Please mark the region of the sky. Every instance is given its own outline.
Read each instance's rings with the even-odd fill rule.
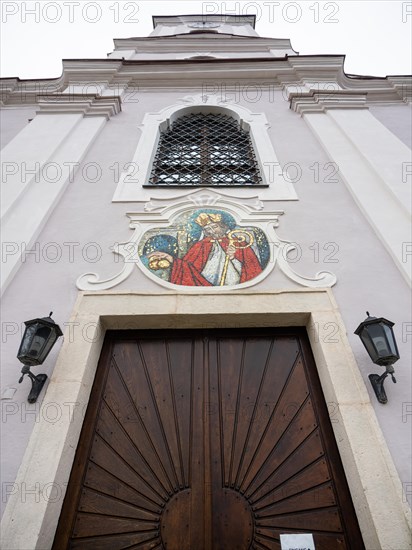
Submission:
[[[207,14],[227,13],[239,15],[257,14],[256,29],[260,36],[291,39],[292,47],[301,54],[346,54],[344,69],[347,74],[378,76],[411,74],[412,29],[412,1],[360,0],[321,1],[313,0],[294,1],[270,0],[247,1],[137,0],[104,0],[100,1],[78,0],[43,0],[31,1],[1,0],[1,76],[25,79],[59,77],[62,72],[62,59],[87,58],[105,58],[113,49],[113,38],[137,36],[147,36],[152,30],[152,15]]]

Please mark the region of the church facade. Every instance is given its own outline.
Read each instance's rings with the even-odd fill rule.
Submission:
[[[309,535],[315,548],[411,549],[411,317],[411,78],[400,76],[381,78],[347,75],[342,55],[299,55],[288,40],[262,37],[256,32],[254,15],[154,16],[151,36],[114,40],[114,50],[103,59],[64,60],[62,77],[48,80],[2,79],[2,481],[2,539],[4,548],[285,548]],[[20,377],[16,356],[27,320],[46,316],[50,310],[64,334],[35,373],[46,373],[48,380],[36,403],[28,403],[29,381]],[[400,358],[395,367],[396,385],[386,378],[387,404],[379,403],[368,377],[385,371],[373,364],[355,331],[367,312],[393,321]]]

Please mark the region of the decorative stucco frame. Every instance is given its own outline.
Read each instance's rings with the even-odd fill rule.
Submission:
[[[411,549],[409,508],[403,500],[401,483],[392,461],[346,336],[346,332],[331,290],[325,289],[271,291],[257,293],[249,291],[208,294],[186,294],[165,291],[154,294],[134,292],[110,292],[80,293],[66,331],[63,346],[41,407],[59,404],[63,413],[57,421],[51,424],[43,414],[34,429],[16,480],[17,487],[24,487],[25,499],[19,490],[11,495],[2,522],[2,545],[9,550],[51,548],[84,417],[106,329],[167,328],[257,327],[306,326],[325,398],[330,410],[332,424],[365,544],[367,549]]]
[[[117,243],[113,248],[113,253],[122,258],[122,267],[118,272],[106,279],[101,279],[97,273],[86,273],[79,276],[76,283],[78,289],[84,291],[99,291],[111,289],[128,278],[136,266],[149,278],[159,285],[169,289],[187,293],[199,293],[199,286],[179,286],[163,280],[151,273],[142,262],[138,252],[141,239],[148,230],[155,229],[164,230],[185,212],[208,208],[221,209],[228,213],[241,225],[259,227],[265,234],[268,239],[270,250],[270,260],[262,273],[253,279],[230,287],[231,290],[240,290],[254,285],[265,279],[276,266],[291,280],[300,285],[312,288],[331,287],[336,283],[336,277],[333,273],[324,270],[316,273],[314,277],[303,276],[293,270],[288,260],[288,254],[296,249],[296,243],[279,238],[275,230],[279,224],[279,218],[284,214],[283,210],[263,209],[263,204],[257,196],[247,198],[239,197],[230,197],[211,189],[197,190],[182,197],[170,197],[166,199],[153,198],[145,204],[144,212],[131,212],[127,213],[133,233],[127,242]],[[202,293],[209,292],[227,292],[228,286],[216,286],[210,287],[202,286]]]

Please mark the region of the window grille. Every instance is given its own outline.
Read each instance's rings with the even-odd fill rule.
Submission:
[[[234,186],[259,185],[262,181],[259,171],[258,164],[248,132],[241,128],[239,122],[227,115],[221,114],[213,114],[193,113],[177,119],[170,128],[161,133],[158,147],[149,181],[149,185],[174,186]]]

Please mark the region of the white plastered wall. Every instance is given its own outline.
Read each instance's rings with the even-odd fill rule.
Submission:
[[[303,116],[329,156],[337,165],[341,176],[359,207],[373,228],[407,282],[411,286],[411,271],[412,267],[410,251],[411,239],[411,208],[412,202],[410,181],[411,177],[410,170],[411,151],[402,141],[391,132],[366,109],[350,109],[341,107],[341,109],[329,109],[324,112],[307,112]]]
[[[411,548],[409,509],[403,501],[401,484],[381,432],[347,339],[345,329],[331,290],[325,289],[261,292],[251,292],[199,295],[171,292],[147,293],[123,292],[80,293],[71,317],[69,328],[42,406],[46,407],[52,403],[66,404],[68,411],[52,424],[43,418],[35,427],[16,481],[18,487],[25,487],[25,500],[18,491],[10,497],[2,522],[2,545],[9,550],[51,548],[74,456],[106,329],[238,327],[279,326],[306,326],[326,402],[333,405],[335,413],[332,424],[364,540],[367,549],[406,550]],[[319,337],[318,327],[333,322],[338,336],[328,340]],[[58,498],[35,498],[45,486],[53,487]]]
[[[1,209],[1,226],[2,262],[0,291],[2,295],[21,265],[22,250],[29,250],[50,216],[69,184],[73,182],[74,174],[108,119],[120,110],[120,99],[111,97],[106,98],[92,95],[84,97],[67,97],[63,94],[41,98],[35,117],[29,125],[24,127],[1,151],[2,162]]]

